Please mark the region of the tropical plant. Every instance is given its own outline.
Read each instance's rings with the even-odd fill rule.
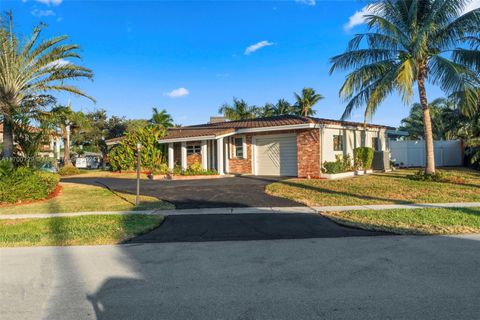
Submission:
[[[257,108],[257,116],[260,117],[271,117],[275,115],[275,105],[274,105],[270,103],[266,103],[263,107]]]
[[[295,99],[296,99],[296,103],[294,107],[295,111],[295,114],[307,117],[316,114],[315,110],[313,110],[313,106],[319,101],[324,98],[321,94],[317,93],[314,89],[310,88],[303,88],[301,94],[294,93]]]
[[[48,121],[54,126],[60,129],[63,139],[64,150],[64,154],[63,161],[65,166],[69,166],[72,165],[70,152],[71,142],[70,140],[72,132],[73,131],[88,127],[89,124],[83,112],[76,112],[71,109],[70,103],[66,106],[57,106],[51,109]]]
[[[154,124],[163,126],[165,128],[169,128],[174,126],[173,120],[170,114],[169,115],[165,109],[164,109],[160,111],[155,107],[151,110],[153,111],[152,119],[149,121]]]
[[[226,119],[233,120],[239,120],[252,119],[256,118],[258,108],[255,106],[250,106],[247,102],[242,99],[233,98],[233,106],[226,103],[222,105],[219,109],[219,113],[223,114]]]
[[[0,114],[3,119],[4,127],[3,157],[11,157],[13,153],[13,116],[21,106],[24,99],[29,96],[33,96],[39,93],[55,91],[62,91],[93,99],[76,87],[65,83],[69,80],[83,78],[92,78],[93,74],[91,70],[75,64],[70,60],[81,57],[78,52],[79,46],[75,44],[64,44],[68,37],[64,36],[55,37],[47,40],[40,40],[40,36],[46,25],[41,24],[34,28],[32,34],[24,41],[18,37],[13,27],[13,17],[11,12],[6,14],[7,22],[0,20]]]
[[[126,137],[108,153],[109,163],[114,171],[134,170],[136,168],[137,158],[137,143],[140,143],[141,147],[141,168],[154,171],[165,163],[165,153],[164,149],[158,142],[159,139],[166,135],[166,130],[160,126],[149,126],[133,132],[127,133]]]
[[[372,13],[365,16],[369,32],[358,34],[350,41],[346,52],[332,58],[330,73],[339,70],[351,70],[340,90],[340,97],[348,102],[342,118],[348,118],[354,108],[365,106],[365,119],[371,117],[389,93],[396,92],[400,93],[405,103],[410,103],[416,83],[422,108],[426,149],[426,174],[433,174],[435,170],[431,113],[427,98],[426,81],[439,86],[447,95],[457,93],[460,109],[465,113],[472,113],[474,108],[478,106],[478,76],[473,70],[478,70],[480,63],[480,52],[472,48],[468,38],[477,38],[480,24],[480,8],[463,14],[469,0],[380,0],[370,5],[369,9]]]
[[[368,170],[372,168],[372,166],[374,155],[374,149],[369,147],[358,147],[353,150],[354,160],[354,165],[356,169],[359,169]]]
[[[283,115],[288,115],[294,113],[294,109],[293,107],[289,102],[284,99],[279,99],[275,105],[274,111],[274,115],[278,116]]]

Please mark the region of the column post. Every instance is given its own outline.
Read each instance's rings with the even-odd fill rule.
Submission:
[[[173,143],[169,143],[168,146],[168,168],[171,170],[175,169],[174,168],[174,147]]]
[[[209,169],[208,168],[208,157],[207,144],[207,140],[202,140],[201,143],[201,160],[202,168],[205,170]]]
[[[182,170],[186,170],[187,168],[187,157],[186,142],[182,142],[181,145],[181,166]]]
[[[217,171],[220,175],[224,175],[224,161],[223,156],[224,158],[223,145],[223,138],[220,138],[216,140],[217,144]]]

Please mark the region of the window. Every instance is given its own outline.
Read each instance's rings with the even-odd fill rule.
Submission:
[[[243,138],[236,138],[234,139],[235,153],[235,158],[242,159],[244,158],[243,142]]]
[[[200,153],[201,151],[201,145],[188,145],[187,148],[187,155],[191,155],[193,154]]]
[[[379,151],[380,150],[379,145],[379,138],[377,137],[373,137],[372,140],[372,147],[375,151]]]
[[[341,135],[334,135],[333,138],[333,147],[334,151],[343,151],[343,136]]]

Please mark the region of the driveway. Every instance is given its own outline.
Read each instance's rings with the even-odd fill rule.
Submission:
[[[478,319],[480,312],[480,237],[383,236],[379,237],[354,237],[288,240],[134,244],[110,246],[19,248],[0,248],[0,312],[2,320],[45,319],[95,319],[99,320],[120,319],[152,319],[239,320],[254,319],[265,320],[358,319],[381,320],[389,319],[456,320]]]
[[[262,177],[244,176],[238,177],[198,180],[172,181],[159,181],[141,180],[141,194],[151,196],[170,202],[175,205],[177,209],[212,208],[227,207],[281,207],[302,206],[304,205],[290,200],[268,195],[264,192],[266,185],[282,179],[275,177]],[[61,181],[97,185],[106,185],[113,190],[128,193],[136,193],[136,180],[132,179],[98,178],[83,178],[81,176],[64,179]]]

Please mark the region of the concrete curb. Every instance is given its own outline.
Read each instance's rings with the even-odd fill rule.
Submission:
[[[223,214],[252,214],[275,213],[295,213],[318,214],[323,212],[336,211],[375,210],[407,209],[430,208],[457,208],[480,207],[480,202],[471,202],[469,203],[443,203],[411,204],[397,204],[375,205],[339,206],[294,207],[236,207],[214,208],[183,209],[181,210],[158,210],[136,211],[118,211],[96,212],[57,213],[41,214],[12,214],[4,215],[0,214],[0,220],[29,219],[63,217],[69,217],[93,215],[123,215],[140,214],[168,216],[181,215]]]

